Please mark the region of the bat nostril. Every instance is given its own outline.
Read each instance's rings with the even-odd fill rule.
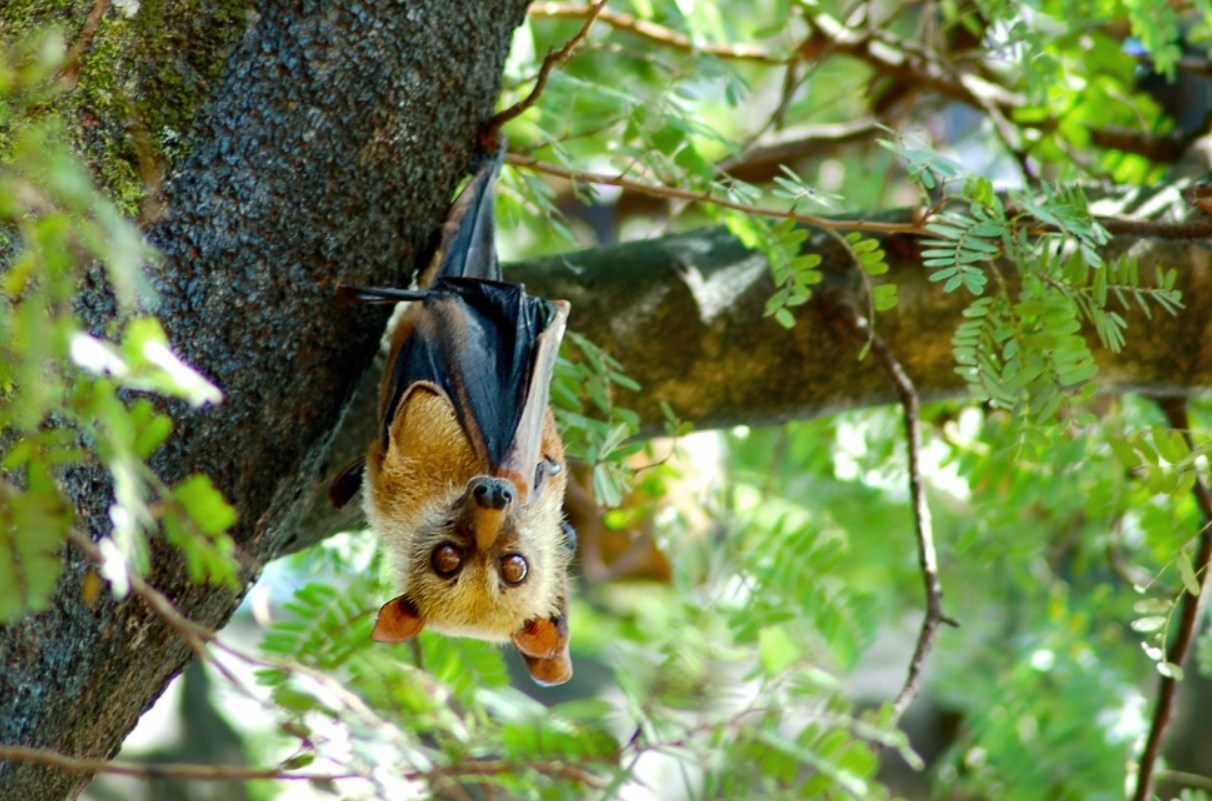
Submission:
[[[472,481],[471,491],[472,496],[480,507],[488,509],[503,509],[513,502],[515,493],[513,488],[507,479],[484,477],[478,477]]]

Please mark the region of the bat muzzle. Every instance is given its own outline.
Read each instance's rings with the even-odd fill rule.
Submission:
[[[516,492],[513,483],[507,479],[484,476],[475,477],[468,486],[473,503],[481,509],[490,510],[505,510],[514,502]]]
[[[508,479],[485,476],[478,476],[469,482],[465,499],[467,517],[476,546],[481,553],[487,553],[495,544],[501,533],[505,520],[512,510],[518,494],[516,486]]]

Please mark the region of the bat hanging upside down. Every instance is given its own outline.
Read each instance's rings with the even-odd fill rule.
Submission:
[[[343,471],[329,492],[337,506],[345,505],[366,478],[364,508],[371,524],[392,556],[403,579],[401,595],[382,606],[372,636],[379,642],[407,642],[425,627],[447,634],[515,644],[538,684],[563,684],[573,675],[568,651],[567,578],[576,536],[563,520],[562,504],[566,485],[564,449],[548,404],[549,388],[570,305],[528,296],[521,285],[502,282],[493,240],[492,191],[500,165],[499,155],[483,165],[454,203],[443,226],[438,250],[419,282],[420,290],[350,287],[341,290],[348,298],[371,303],[415,301],[395,330],[380,400],[381,432],[366,457]]]

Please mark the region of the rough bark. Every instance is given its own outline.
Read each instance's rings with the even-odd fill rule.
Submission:
[[[189,154],[176,166],[165,196],[164,215],[148,232],[166,256],[153,279],[161,297],[158,312],[181,356],[217,381],[227,396],[221,408],[175,409],[177,433],[156,459],[156,467],[170,483],[192,472],[207,472],[236,506],[240,516],[234,532],[248,584],[285,545],[297,501],[311,485],[350,391],[375,350],[383,313],[333,303],[333,286],[339,282],[394,283],[405,281],[440,220],[451,191],[468,166],[480,124],[492,114],[511,34],[525,12],[523,0],[360,0],[356,2],[293,2],[264,0],[249,9],[238,43],[210,84],[196,115]],[[89,605],[80,591],[87,565],[71,550],[53,608],[0,631],[0,742],[48,747],[81,756],[109,756],[190,655],[183,643],[136,598],[116,603],[106,593]],[[193,585],[173,552],[158,548],[151,577],[189,618],[217,628],[230,617],[243,593]],[[89,779],[26,764],[0,764],[0,797],[36,800],[75,797]],[[106,529],[109,489],[100,477],[82,470],[71,478],[81,527],[95,535]],[[82,309],[92,325],[103,326],[111,313],[104,291],[87,296]]]
[[[873,360],[858,361],[860,346],[833,324],[837,303],[863,303],[850,260],[832,237],[818,233],[803,247],[824,257],[825,282],[816,289],[816,300],[803,309],[794,328],[787,331],[762,314],[773,289],[764,257],[746,250],[723,229],[706,229],[647,242],[633,243],[512,265],[506,273],[539,294],[570,299],[574,307],[570,325],[606,347],[644,389],[641,393],[621,393],[618,404],[636,410],[651,431],[663,420],[658,403],[666,400],[680,416],[704,428],[778,422],[895,400],[895,395]],[[1156,267],[1177,268],[1187,310],[1175,317],[1155,310],[1148,319],[1134,303],[1122,311],[1128,322],[1128,345],[1118,354],[1103,349],[1091,332],[1090,338],[1100,366],[1099,383],[1106,389],[1188,394],[1212,389],[1212,318],[1206,312],[1212,302],[1212,242],[1120,238],[1108,248],[1108,257],[1129,250],[1139,261],[1143,278],[1150,281]],[[918,240],[899,236],[883,240],[891,269],[886,279],[898,284],[899,307],[875,317],[875,327],[910,373],[923,399],[953,398],[966,390],[956,371],[951,341],[962,312],[974,298],[962,289],[947,295],[920,265]],[[1002,275],[1014,276],[1014,268],[1003,264]],[[907,212],[889,219],[909,222]]]

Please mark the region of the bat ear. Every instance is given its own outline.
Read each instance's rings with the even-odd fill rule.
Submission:
[[[568,651],[569,634],[566,616],[534,620],[527,623],[522,630],[512,635],[512,641],[523,657],[533,679],[540,685],[549,686],[566,683],[572,676],[572,666]]]
[[[425,625],[414,604],[401,595],[387,603],[380,609],[372,634],[372,640],[385,643],[396,643],[405,642],[418,635]]]
[[[334,506],[338,508],[343,508],[359,490],[362,483],[365,464],[365,456],[352,462],[344,468],[333,481],[329,490],[329,497]]]

